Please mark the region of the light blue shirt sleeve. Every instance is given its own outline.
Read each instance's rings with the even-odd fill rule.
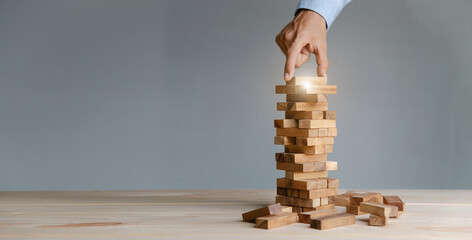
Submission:
[[[300,0],[300,2],[297,8],[297,12],[300,9],[308,9],[316,12],[322,16],[325,20],[327,24],[327,28],[330,29],[329,28],[344,7],[344,6],[348,4],[351,0]]]

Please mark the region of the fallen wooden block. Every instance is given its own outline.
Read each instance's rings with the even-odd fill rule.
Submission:
[[[306,146],[325,145],[330,145],[334,144],[334,137],[296,137],[296,145],[302,146]]]
[[[371,214],[369,218],[369,223],[367,223],[371,226],[385,226],[388,222],[389,217],[383,217]]]
[[[296,138],[294,137],[277,136],[276,136],[274,138],[274,144],[277,145],[295,145],[296,143]]]
[[[318,210],[306,212],[303,212],[298,214],[299,218],[299,222],[302,223],[310,224],[311,220],[312,219],[326,216],[338,213],[339,212],[335,209],[325,209],[323,210]]]
[[[301,172],[285,171],[285,178],[293,180],[300,180],[307,179],[318,178],[327,177],[328,174],[327,171],[313,172],[309,172],[305,173]]]
[[[299,119],[298,126],[300,128],[332,128],[336,127],[336,120],[331,120],[325,119],[321,120],[305,119],[301,119],[300,121]],[[290,119],[293,120],[295,119]]]
[[[404,211],[405,209],[405,205],[403,201],[397,196],[383,196],[383,203],[389,205],[397,206],[398,207],[398,211]]]
[[[287,94],[286,97],[286,101],[289,102],[317,102],[319,103],[328,101],[328,94]]]
[[[286,153],[296,153],[315,154],[324,154],[333,152],[333,145],[323,145],[307,146],[289,145],[285,145],[285,147],[284,149]]]
[[[331,209],[335,209],[335,207],[334,203],[328,203],[330,204],[321,205],[317,207],[303,207],[303,212],[314,211],[318,210]]]
[[[286,82],[286,85],[293,85],[312,86],[325,86],[327,82],[327,78],[325,77],[304,76],[303,76],[294,76],[292,79]]]
[[[366,212],[375,215],[383,217],[397,216],[398,214],[398,208],[395,206],[387,205],[379,203],[373,202],[361,202],[360,205],[360,211]]]
[[[355,215],[361,215],[366,214],[366,213],[360,210],[360,206],[356,205],[347,205],[346,208],[346,213],[352,214]]]
[[[338,189],[336,188],[324,188],[326,189],[322,189],[304,190],[299,190],[299,198],[308,199],[318,198],[322,198],[335,195],[339,194],[338,193]],[[326,203],[324,204],[328,204],[328,199],[326,198]],[[322,205],[324,205],[323,202]]]
[[[327,188],[328,186],[328,182],[326,178],[319,178],[300,180],[293,180],[285,178],[277,178],[277,187],[289,188],[294,189],[304,190],[319,189]]]
[[[256,218],[269,215],[278,213],[282,212],[282,209],[281,204],[277,203],[278,204],[274,204],[270,205],[257,209],[247,212],[242,214],[243,221],[250,222],[254,222]]]
[[[297,213],[289,212],[281,212],[279,213],[267,216],[259,217],[256,219],[256,228],[266,229],[270,230],[275,228],[284,226],[298,222],[297,221]]]
[[[318,120],[324,119],[324,118],[329,115],[325,112],[332,112],[330,111],[285,111],[285,118],[288,119],[320,119]]]
[[[276,165],[276,169],[281,170],[285,170],[297,172],[314,172],[332,170],[337,170],[337,162],[329,161],[324,162],[320,161],[319,162],[307,163],[299,163],[277,162]]]
[[[328,110],[328,103],[305,102],[278,102],[277,105],[277,110],[280,111],[324,111]]]
[[[276,196],[276,202],[282,204],[282,205],[286,205],[302,207],[317,207],[321,205],[321,201],[318,197],[318,199],[303,199],[291,197],[283,196]]]
[[[329,229],[339,227],[355,224],[355,216],[350,214],[344,213],[337,213],[339,214],[335,214],[319,218],[312,219],[310,225],[310,227],[321,230]]]
[[[293,209],[292,206],[282,206],[282,212],[292,212]]]
[[[392,216],[392,215],[389,217],[393,218],[397,218],[401,216],[405,211],[398,211],[397,216]]]
[[[336,94],[337,92],[337,88],[335,85],[317,86],[313,86],[307,87],[300,85],[291,85],[287,86],[283,85],[276,85],[276,86],[275,90],[276,94]]]
[[[327,159],[327,154],[314,154],[294,153],[276,153],[276,161],[284,162],[297,163],[307,163],[319,161],[326,161]]]
[[[337,136],[337,128],[319,128],[311,129],[289,128],[276,128],[276,134],[277,136],[298,137],[332,137]]]
[[[350,205],[350,196],[342,195],[343,194],[335,196],[334,197],[335,205],[338,206],[346,206]]]
[[[360,205],[361,202],[371,202],[382,203],[383,201],[383,199],[380,193],[376,193],[368,192],[369,193],[364,193],[350,196],[350,205]]]
[[[275,119],[274,122],[274,127],[277,128],[298,128],[298,121],[300,120],[290,119]]]

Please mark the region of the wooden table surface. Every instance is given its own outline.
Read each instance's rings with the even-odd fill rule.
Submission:
[[[472,239],[472,190],[371,190],[387,195],[399,195],[406,203],[407,212],[397,219],[392,219],[386,227],[367,226],[367,215],[357,217],[355,225],[322,231],[311,229],[308,225],[299,223],[268,231],[254,228],[254,224],[241,222],[241,213],[274,202],[274,190],[219,190],[217,191],[71,191],[49,192],[0,192],[0,239],[220,239],[313,239],[319,236],[326,239]]]

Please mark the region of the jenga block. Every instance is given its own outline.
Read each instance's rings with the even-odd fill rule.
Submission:
[[[336,118],[336,111],[324,111],[323,114],[323,119],[335,120]]]
[[[384,217],[378,216],[371,214],[369,220],[369,225],[372,226],[385,226],[388,222],[389,217]]]
[[[339,214],[328,215],[330,216],[325,216],[320,218],[316,218],[311,220],[310,227],[321,230],[330,229],[332,228],[344,226],[351,225],[355,224],[355,216],[347,213],[337,213]]]
[[[300,121],[299,119],[298,127],[301,128],[335,128],[336,126],[336,120],[329,120],[325,119],[321,120],[305,119],[301,119]]]
[[[334,196],[329,196],[328,199],[328,204],[334,204]]]
[[[295,145],[296,143],[296,138],[294,137],[277,136],[276,136],[274,138],[274,144],[277,145]]]
[[[324,154],[333,152],[333,145],[323,145],[307,146],[289,145],[285,145],[285,149],[284,147],[286,153],[296,153],[315,154]]]
[[[282,212],[292,212],[293,208],[292,210],[292,206],[282,206]]]
[[[303,212],[298,214],[299,218],[299,222],[302,223],[310,224],[311,220],[311,219],[316,218],[322,217],[338,213],[339,212],[335,209],[326,209],[322,210],[318,210],[306,212]]]
[[[366,212],[375,215],[383,217],[389,217],[390,215],[397,216],[398,212],[398,208],[395,206],[387,205],[379,203],[373,202],[361,202],[360,205],[360,211]]]
[[[298,222],[297,221],[297,213],[289,212],[281,212],[279,213],[267,216],[259,217],[256,219],[256,228],[267,229],[269,230],[275,228],[284,226]]]
[[[293,180],[299,180],[316,178],[327,177],[327,171],[315,172],[310,172],[306,173],[300,172],[286,171],[285,174],[285,178],[287,178]]]
[[[327,178],[328,184],[328,188],[338,188],[339,182],[339,180],[337,179],[331,178]],[[334,200],[333,201],[334,203]]]
[[[269,215],[278,213],[282,212],[282,209],[281,204],[277,203],[278,204],[274,204],[270,205],[257,209],[247,212],[242,214],[243,221],[250,222],[254,222],[256,218]]]
[[[392,215],[389,217],[393,218],[397,218],[401,216],[405,211],[398,211],[397,215],[396,216],[392,216]]]
[[[323,201],[322,204],[323,205],[327,204],[328,204],[328,199],[327,197],[330,196],[337,195],[338,193],[338,189],[336,188],[324,188],[326,189],[322,189],[304,190],[299,190],[299,198],[308,199],[318,198],[322,198],[326,197],[326,198],[326,202],[323,204]]]
[[[311,86],[325,86],[327,82],[327,78],[325,77],[304,76],[303,76],[294,76],[292,79],[286,82],[286,85],[292,85]]]
[[[330,111],[285,111],[285,118],[288,119],[316,119],[320,120],[326,118],[324,117],[328,117],[328,114],[325,112],[332,112]]]
[[[289,128],[276,128],[276,135],[279,136],[298,137],[318,137],[319,135],[319,129],[307,129]]]
[[[299,191],[301,190],[295,189],[287,189],[287,196],[292,197],[299,198]]]
[[[357,215],[362,215],[367,213],[360,211],[360,206],[356,205],[347,205],[346,208],[346,212],[350,214]]]
[[[336,195],[338,196],[334,196],[335,204],[337,206],[348,206],[350,203],[350,196],[342,195]]]
[[[328,110],[328,103],[324,103],[304,102],[278,102],[277,105],[277,110],[280,111],[324,111]]]
[[[303,199],[291,197],[283,196],[276,196],[276,202],[281,204],[286,205],[302,207],[317,207],[321,205],[321,201],[318,197],[318,199]]]
[[[298,128],[298,120],[292,119],[275,119],[274,122],[274,127],[277,128]]]
[[[326,161],[327,159],[327,154],[314,154],[294,153],[277,153],[276,155],[276,159],[281,160],[279,159],[283,159],[284,162],[301,163],[306,163],[320,161]]]
[[[330,136],[337,136],[337,128],[328,128],[328,132],[327,135]]]
[[[398,211],[404,211],[405,209],[405,205],[401,199],[397,196],[383,196],[383,203],[389,205],[397,206],[398,207]]]
[[[289,196],[288,193],[287,188],[285,188],[277,187],[276,190],[277,195],[285,196]]]
[[[337,170],[337,162],[328,161],[324,162],[320,161],[321,162],[305,163],[299,164],[299,163],[277,162],[276,167],[276,169],[281,170],[285,170],[297,172],[313,172],[322,171],[333,170]]]
[[[292,207],[292,212],[296,213],[300,213],[303,212],[303,207],[293,206]]]
[[[329,197],[322,197],[320,199],[321,203],[319,204],[324,205],[330,204],[329,203]],[[300,191],[302,191],[301,189]]]
[[[287,94],[286,97],[286,101],[289,102],[316,102],[320,103],[323,102],[327,102],[328,98],[328,95],[326,94]]]
[[[312,211],[328,209],[335,209],[335,207],[334,203],[328,203],[330,204],[321,205],[317,207],[305,207],[303,208],[303,212]]]
[[[330,145],[334,144],[334,137],[296,137],[296,145],[302,146],[306,146],[325,145]]]
[[[324,137],[328,136],[328,128],[318,128],[318,133],[319,137]]]
[[[313,86],[307,87],[299,85],[291,85],[287,86],[281,85],[276,85],[276,94],[336,94],[338,88],[334,85],[318,86]]]
[[[319,189],[327,188],[328,187],[328,183],[327,179],[323,178],[319,178],[300,180],[292,180],[285,178],[278,178],[277,181],[277,187],[289,188],[294,189],[304,190]]]
[[[365,193],[354,195],[353,194],[350,198],[350,205],[360,205],[361,202],[371,202],[382,203],[383,200],[381,195],[380,193],[376,193],[368,192],[369,193]]]

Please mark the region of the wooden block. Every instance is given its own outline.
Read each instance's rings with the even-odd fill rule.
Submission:
[[[334,196],[329,196],[328,199],[328,204],[334,204]]]
[[[339,180],[337,179],[331,178],[327,178],[328,184],[328,188],[338,188],[339,184]],[[333,201],[334,203],[334,200]]]
[[[328,209],[335,209],[335,204],[331,203],[328,204],[322,205],[321,205],[317,207],[309,208],[311,207],[305,207],[303,208],[303,212],[312,211]]]
[[[296,137],[296,145],[302,146],[306,146],[325,145],[330,145],[334,144],[334,137]]]
[[[325,111],[323,112],[324,116],[323,114],[323,119],[335,120],[336,118],[336,111]]]
[[[390,217],[390,215],[397,216],[398,212],[398,208],[395,206],[388,205],[380,203],[372,202],[361,202],[360,205],[360,211],[366,212],[375,215],[383,217]]]
[[[334,196],[335,205],[338,206],[346,206],[350,205],[350,196],[342,195],[336,195],[338,196]]]
[[[278,178],[277,181],[277,187],[289,188],[294,189],[305,190],[320,189],[327,188],[328,184],[328,182],[326,178],[319,178],[300,180],[292,180],[285,178]]]
[[[318,197],[318,199],[303,199],[291,197],[283,196],[276,196],[276,202],[281,204],[286,205],[302,207],[317,207],[321,205],[321,201]]]
[[[330,111],[285,111],[285,118],[288,119],[316,119],[320,120],[323,119],[328,116],[326,112],[332,112]]]
[[[355,224],[355,216],[347,213],[337,213],[339,214],[335,214],[319,218],[312,219],[310,225],[310,227],[321,230],[329,229],[344,226],[351,225]]]
[[[311,219],[316,218],[322,217],[334,214],[336,214],[339,212],[335,209],[326,209],[322,210],[319,210],[304,212],[298,214],[299,218],[299,222],[302,223],[310,224],[311,220]]]
[[[277,110],[280,111],[324,111],[328,110],[328,103],[324,103],[304,102],[278,102],[277,105]]]
[[[325,119],[321,120],[305,119],[301,119],[300,121],[299,119],[298,126],[300,128],[335,128],[336,126],[336,120],[331,120]],[[290,120],[294,120],[294,121],[296,120],[292,119]]]
[[[299,191],[301,190],[295,189],[287,189],[287,196],[292,197],[298,198],[299,196]]]
[[[389,217],[393,218],[397,218],[401,216],[405,211],[398,211],[397,215],[396,216],[392,216],[392,215]]]
[[[404,211],[405,209],[405,205],[403,201],[397,196],[383,196],[383,203],[389,205],[397,206],[398,207],[398,211]]]
[[[318,131],[319,137],[324,137],[328,136],[328,128],[318,128]]]
[[[330,136],[337,136],[337,128],[328,128],[328,132],[327,135]]]
[[[300,213],[303,212],[303,207],[293,206],[292,207],[292,212],[296,213]]]
[[[346,208],[346,212],[350,214],[357,215],[362,215],[367,213],[361,211],[360,208],[360,206],[356,205],[347,205]]]
[[[319,129],[308,129],[290,128],[276,128],[276,135],[279,136],[298,137],[318,137],[319,135]]]
[[[256,228],[266,229],[270,230],[275,228],[284,226],[298,222],[297,221],[297,213],[289,212],[281,212],[279,213],[267,216],[259,217],[256,219]]]
[[[293,153],[277,153],[276,156],[276,160],[279,161],[289,162],[296,163],[307,163],[319,161],[326,161],[327,159],[327,154],[313,154]]]
[[[298,120],[292,119],[275,119],[274,122],[274,127],[277,128],[298,128]]]
[[[276,190],[277,195],[285,196],[289,196],[288,193],[287,188],[285,188],[277,187]]]
[[[286,82],[286,85],[292,85],[311,86],[325,86],[327,83],[327,78],[325,77],[304,76],[303,76],[294,76],[292,79]]]
[[[321,197],[320,200],[321,204],[320,202],[321,205],[325,205],[329,204],[329,197]],[[301,189],[300,191],[302,191]]]
[[[289,102],[319,102],[319,103],[328,101],[328,95],[326,94],[287,94],[286,97],[286,101]]]
[[[291,85],[287,86],[281,85],[276,85],[276,94],[336,94],[337,92],[337,88],[335,85],[317,86],[313,86],[307,87],[300,85]]]
[[[274,204],[270,205],[257,209],[247,212],[242,214],[243,221],[250,222],[254,222],[256,218],[269,215],[278,213],[282,212],[282,209],[281,204],[277,203],[278,204]]]
[[[305,163],[295,163],[281,162],[277,162],[276,167],[276,169],[281,170],[286,170],[296,172],[314,172],[332,170],[337,170],[337,162],[329,161],[324,162],[320,161],[321,162]]]
[[[277,136],[276,136],[274,138],[274,144],[277,145],[295,145],[296,143],[296,138],[294,137]]]
[[[369,218],[369,223],[367,223],[371,226],[385,226],[388,222],[389,217],[384,217],[373,215],[371,214]]]
[[[361,202],[371,202],[382,203],[383,201],[383,199],[380,193],[376,193],[368,192],[369,193],[364,193],[350,196],[350,205],[360,205]]]
[[[327,177],[327,171],[315,172],[311,172],[305,173],[301,172],[285,171],[285,178],[287,178],[293,180],[299,180],[316,178]]]
[[[282,206],[282,212],[292,212],[293,211],[292,206]]]
[[[289,145],[285,145],[285,147],[284,149],[286,153],[296,153],[315,154],[324,154],[333,152],[333,145],[323,145],[307,146]]]
[[[321,205],[329,204],[328,203],[328,196],[333,196],[338,194],[338,189],[336,188],[324,188],[326,189],[321,189],[303,190],[299,190],[299,198],[305,199],[324,198],[326,197],[326,199],[323,199],[327,202],[322,202]]]

